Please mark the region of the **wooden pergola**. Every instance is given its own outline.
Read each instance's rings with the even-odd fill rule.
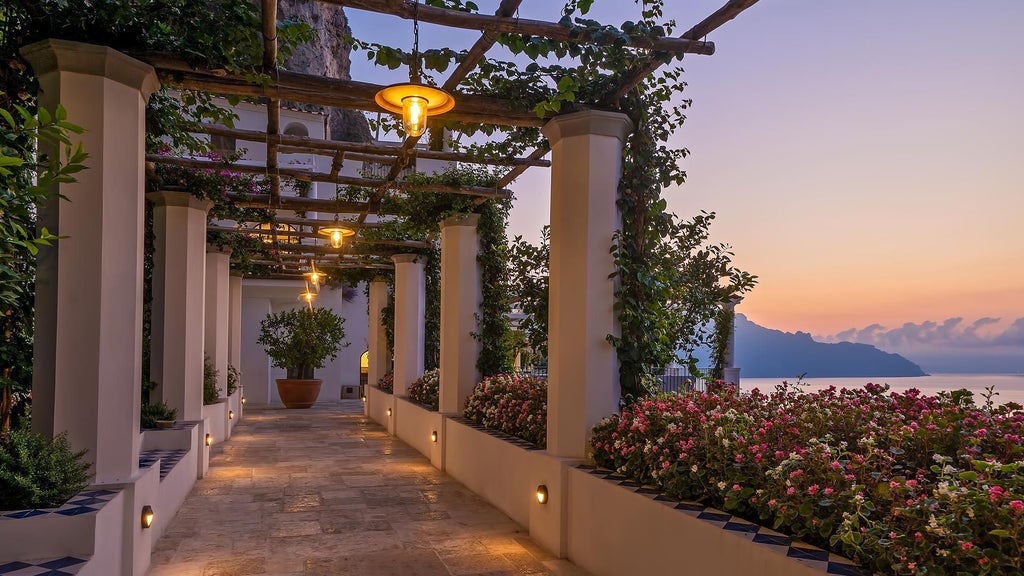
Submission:
[[[400,146],[325,140],[281,134],[282,101],[380,113],[373,96],[383,87],[370,83],[289,72],[278,67],[277,0],[262,0],[263,71],[271,80],[266,84],[224,70],[195,67],[172,55],[136,55],[153,66],[164,84],[177,88],[259,99],[266,103],[267,126],[264,132],[205,125],[199,128],[203,133],[267,145],[265,166],[232,165],[234,171],[267,176],[270,193],[263,195],[227,195],[229,200],[242,207],[354,215],[356,220],[342,222],[357,231],[354,242],[422,248],[428,245],[421,241],[384,241],[361,238],[360,230],[374,225],[366,220],[372,214],[387,216],[380,203],[389,191],[450,193],[472,196],[478,201],[512,198],[507,186],[531,166],[550,166],[546,141],[522,158],[482,158],[471,154],[419,149],[419,137],[407,136]],[[447,122],[514,127],[541,127],[549,120],[500,98],[460,93],[459,86],[492,48],[501,34],[523,34],[566,42],[607,44],[613,41],[586,32],[573,36],[571,28],[559,23],[519,18],[518,11],[522,0],[502,0],[493,16],[424,5],[413,0],[318,0],[325,3],[455,28],[481,31],[481,35],[440,87],[456,96],[457,106],[444,117]],[[758,0],[728,0],[722,7],[677,37],[634,37],[625,44],[647,53],[630,74],[617,78],[611,101],[616,102],[645,78],[680,54],[712,55],[715,45],[704,37],[755,4]],[[496,166],[509,169],[493,188],[418,184],[401,179],[402,170],[415,158],[431,159]],[[273,222],[291,225],[291,231],[269,226],[273,249],[279,256],[274,260],[256,262],[281,267],[276,277],[302,277],[295,260],[337,253],[333,248],[300,243],[302,238],[318,238],[317,230],[333,221],[312,218],[278,217]],[[366,203],[281,195],[281,177],[302,181],[357,186],[374,190]],[[332,157],[331,172],[319,173],[280,167],[278,154],[303,153]],[[339,174],[345,160],[372,162],[389,166],[387,174],[379,178],[355,177]],[[149,154],[148,162],[192,168],[222,166],[211,161]],[[387,268],[389,263],[369,256],[347,261],[324,261],[321,266]],[[253,223],[238,222],[238,227],[210,227],[212,231],[246,234],[268,234]],[[586,107],[578,106],[563,112],[581,111]]]

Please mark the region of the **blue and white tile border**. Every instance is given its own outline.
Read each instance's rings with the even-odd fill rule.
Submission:
[[[57,559],[34,562],[14,561],[0,564],[0,576],[68,576],[77,574],[89,559],[70,556],[66,556]]]
[[[87,490],[75,496],[62,506],[57,508],[24,510],[0,512],[0,522],[33,517],[51,514],[55,515],[74,516],[98,512],[104,505],[115,497],[120,492],[116,490]],[[0,571],[0,575],[6,576],[5,572]]]
[[[794,539],[727,513],[695,502],[679,501],[663,496],[657,488],[638,485],[613,471],[588,465],[579,465],[577,468],[590,474],[612,482],[635,493],[644,495],[684,513],[762,545],[773,551],[818,569],[827,574],[839,576],[868,576],[848,559]]]

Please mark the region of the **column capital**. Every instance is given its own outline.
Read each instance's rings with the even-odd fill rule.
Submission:
[[[633,131],[634,125],[627,115],[621,113],[596,110],[589,110],[554,117],[542,127],[542,133],[550,142],[552,146],[562,139],[568,137],[586,135],[608,136],[616,138],[623,142],[628,134]]]
[[[395,264],[410,263],[417,263],[422,256],[423,255],[417,254],[396,254],[392,256],[392,260]]]
[[[242,271],[234,269],[230,269],[229,276],[235,278],[242,278],[244,277],[244,273]]]
[[[214,203],[208,200],[203,200],[188,192],[168,191],[159,191],[146,194],[146,199],[154,202],[156,206],[165,206],[184,207],[201,210],[207,212],[213,207]]]
[[[206,254],[222,254],[230,256],[232,253],[232,249],[229,247],[225,247],[211,244],[207,244],[206,249]]]
[[[370,281],[371,285],[373,283],[384,283],[386,284],[388,280],[386,277],[378,275],[378,276],[373,277]]]
[[[140,91],[145,101],[149,96],[161,87],[153,67],[109,47],[51,38],[22,47],[20,51],[22,55],[32,66],[35,76],[39,77],[52,72],[70,72],[104,77]]]
[[[442,220],[439,225],[442,230],[448,227],[477,227],[481,214],[471,213],[448,217]]]

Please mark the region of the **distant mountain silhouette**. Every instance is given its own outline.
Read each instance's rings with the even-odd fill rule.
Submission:
[[[917,365],[899,354],[887,353],[871,345],[844,342],[838,343],[823,343],[814,341],[810,334],[802,332],[791,333],[765,328],[750,321],[743,314],[736,314],[736,365],[741,368],[743,377],[754,378],[794,378],[804,373],[808,377],[886,377],[923,376],[927,374]]]

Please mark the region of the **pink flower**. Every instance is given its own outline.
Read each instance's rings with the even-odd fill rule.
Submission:
[[[1024,503],[1020,500],[1014,500],[1009,502],[1009,506],[1013,511],[1015,515],[1019,515],[1024,509]]]
[[[968,541],[964,542],[962,542],[961,547],[961,549],[965,551],[970,549],[974,546],[972,542]]]

